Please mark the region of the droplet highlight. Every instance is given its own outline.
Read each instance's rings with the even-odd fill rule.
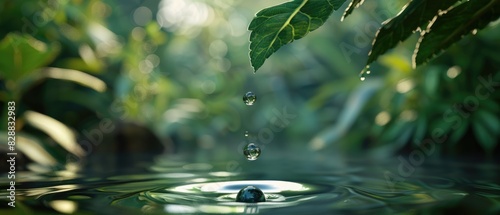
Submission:
[[[363,81],[366,79],[365,74],[363,73],[361,74],[360,75],[360,80]]]
[[[251,161],[255,160],[260,156],[261,152],[261,151],[260,147],[253,143],[249,143],[244,147],[243,152],[246,158]]]
[[[256,101],[257,97],[256,96],[253,92],[248,92],[243,96],[243,100],[245,104],[251,106],[249,105],[253,105]]]
[[[370,68],[371,67],[367,66],[360,72],[359,76],[361,81],[364,81],[366,79],[366,75],[368,75],[372,72],[369,70]]]
[[[264,193],[259,188],[252,186],[247,186],[239,191],[236,198],[236,202],[254,203],[259,202],[265,202],[266,200]]]

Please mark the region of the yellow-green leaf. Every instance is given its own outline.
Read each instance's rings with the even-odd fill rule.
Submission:
[[[0,77],[11,80],[16,81],[43,66],[49,63],[55,58],[59,51],[59,45],[56,43],[48,44],[38,40],[29,35],[22,35],[11,33],[0,41],[0,56],[2,56],[2,60],[0,60]]]

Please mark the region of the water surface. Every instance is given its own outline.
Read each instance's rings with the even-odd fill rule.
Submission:
[[[188,162],[183,159],[162,158],[148,166],[139,168],[132,167],[106,172],[83,171],[77,174],[68,170],[43,173],[23,172],[18,173],[16,210],[12,210],[3,203],[1,210],[2,214],[56,213],[105,214],[374,214],[423,214],[427,213],[494,214],[500,212],[500,168],[493,164],[485,163],[429,161],[420,166],[415,166],[411,172],[396,159],[390,159],[383,161],[354,161],[338,163],[332,163],[328,158],[311,160],[303,159],[284,159],[257,161],[235,160],[210,163],[200,162]],[[235,201],[238,191],[247,186],[259,187],[265,194],[267,201],[258,203],[243,203]],[[6,184],[2,183],[2,196],[6,196]]]

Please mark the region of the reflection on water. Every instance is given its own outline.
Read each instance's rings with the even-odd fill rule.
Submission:
[[[78,212],[106,214],[178,214],[207,213],[228,214],[232,213],[247,214],[321,214],[342,213],[355,214],[378,213],[409,213],[413,214],[426,213],[500,213],[500,168],[493,165],[479,164],[470,165],[457,163],[429,163],[421,167],[410,176],[402,177],[398,172],[398,166],[388,162],[351,162],[340,168],[323,163],[279,161],[269,163],[256,169],[253,162],[244,163],[237,169],[242,171],[229,171],[227,162],[211,164],[203,163],[190,163],[164,160],[150,167],[148,171],[129,171],[125,173],[82,173],[63,178],[59,173],[45,174],[20,173],[17,188],[16,210],[7,209],[5,199],[0,210],[1,214],[19,214],[44,212],[50,214],[56,211],[67,214]],[[259,187],[265,194],[266,202],[252,203],[236,202],[236,196],[239,190],[248,186]],[[6,196],[6,184],[2,184],[1,196]]]

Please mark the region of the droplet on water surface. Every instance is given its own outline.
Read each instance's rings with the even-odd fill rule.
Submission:
[[[253,186],[247,186],[239,191],[236,198],[236,202],[254,203],[259,202],[265,202],[266,200],[264,193],[258,188]]]
[[[246,145],[243,151],[243,152],[247,159],[252,161],[257,159],[260,155],[261,154],[261,150],[260,147],[253,143],[250,143]]]
[[[243,96],[243,100],[246,105],[253,105],[256,100],[256,95],[252,92],[248,92]]]

